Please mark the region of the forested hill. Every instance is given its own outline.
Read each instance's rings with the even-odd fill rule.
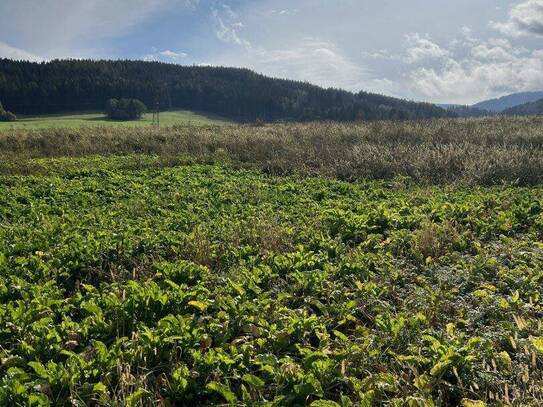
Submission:
[[[411,119],[453,116],[455,115],[431,104],[417,103],[364,92],[356,93],[335,89],[327,89],[301,82],[269,78],[246,69],[216,67],[184,66],[155,62],[127,61],[56,60],[45,63],[35,63],[0,59],[0,99],[6,108],[18,114],[37,114],[87,110],[102,110],[108,98],[138,98],[148,106],[153,106],[158,93],[161,109],[180,108],[210,112],[241,121],[268,120],[312,120],[323,119],[338,120]]]
[[[502,114],[510,116],[518,116],[539,115],[543,115],[543,99],[533,102],[527,103],[510,108],[503,111]]]
[[[481,102],[472,106],[479,109],[481,109],[496,112],[502,112],[520,105],[535,102],[543,98],[543,91],[537,91],[535,92],[523,92],[507,95],[496,99],[492,99]]]

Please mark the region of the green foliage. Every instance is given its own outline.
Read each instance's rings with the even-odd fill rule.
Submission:
[[[511,186],[476,187],[411,185],[407,180],[346,182],[323,177],[272,176],[258,170],[236,169],[217,165],[151,166],[156,158],[140,157],[140,166],[126,167],[135,157],[40,159],[43,175],[0,175],[0,405],[120,405],[367,406],[457,406],[542,405],[543,358],[542,301],[543,263],[543,188]]]
[[[17,119],[16,115],[11,112],[4,110],[4,108],[1,102],[0,103],[0,122],[4,121],[5,122],[12,122],[17,120]]]
[[[147,109],[145,105],[140,101],[136,99],[111,99],[107,101],[106,106],[105,113],[108,118],[115,120],[136,120],[140,119]]]

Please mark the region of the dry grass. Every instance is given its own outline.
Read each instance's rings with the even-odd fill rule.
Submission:
[[[326,175],[350,180],[364,178],[391,179],[400,176],[406,176],[418,181],[438,183],[459,181],[487,185],[505,182],[531,185],[543,183],[543,118],[451,119],[408,122],[380,122],[353,124],[328,123],[282,124],[258,126],[206,127],[182,126],[158,130],[152,129],[92,128],[53,130],[21,131],[13,130],[0,133],[0,172],[33,172],[33,167],[25,159],[48,157],[133,154],[149,154],[161,156],[160,165],[174,165],[188,161],[204,162],[219,161],[241,166],[254,166],[274,174],[293,173]]]

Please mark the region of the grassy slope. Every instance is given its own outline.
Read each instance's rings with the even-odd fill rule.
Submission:
[[[153,405],[153,401],[166,399],[173,405],[255,405],[257,401],[274,400],[281,406],[305,405],[322,398],[340,403],[315,406],[387,405],[438,406],[483,406],[460,400],[515,400],[518,405],[542,405],[543,341],[541,283],[543,276],[543,189],[518,187],[466,188],[459,186],[411,186],[398,182],[368,181],[352,183],[323,178],[274,177],[255,170],[234,170],[217,166],[195,166],[137,169],[133,157],[40,160],[41,165],[52,168],[50,176],[0,176],[0,370],[0,405],[24,405],[48,398],[68,406],[70,397],[84,403],[100,399],[105,406],[126,398],[128,405]]]
[[[74,128],[104,126],[118,126],[131,127],[136,126],[140,127],[147,126],[151,126],[152,120],[152,113],[146,113],[141,120],[135,121],[114,121],[108,120],[102,113],[92,112],[74,113],[49,115],[20,117],[16,122],[0,122],[0,131],[4,129],[35,129],[58,128]],[[160,114],[161,126],[167,127],[178,124],[208,125],[217,124],[228,124],[232,121],[215,115],[203,113],[181,110],[163,112]]]

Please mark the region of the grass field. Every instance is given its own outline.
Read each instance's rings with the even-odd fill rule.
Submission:
[[[537,170],[543,144],[540,120],[514,119],[507,121],[447,121],[353,125],[321,124],[274,126],[193,127],[155,132],[141,129],[38,130],[0,135],[0,405],[121,406],[209,405],[346,407],[355,406],[540,406],[543,402],[543,183]],[[476,154],[483,164],[473,168]]]
[[[430,183],[444,183],[459,182],[489,185],[507,183],[519,185],[535,185],[543,183],[543,118],[504,118],[461,120],[440,120],[405,122],[329,123],[283,124],[259,126],[250,125],[234,126],[181,126],[157,130],[149,128],[116,128],[112,127],[67,129],[17,130],[0,133],[0,172],[28,173],[40,165],[21,158],[133,154],[149,154],[161,156],[162,165],[192,162],[205,163],[218,161],[227,162],[234,166],[259,168],[271,174],[322,175],[346,180],[369,179],[393,179],[397,177],[407,177],[415,182]]]
[[[146,113],[142,119],[135,121],[113,121],[106,118],[102,112],[83,112],[81,113],[74,113],[49,115],[35,116],[22,116],[15,122],[0,122],[0,131],[8,129],[36,129],[59,128],[74,128],[104,126],[142,127],[151,126],[152,122],[152,113]],[[232,124],[230,120],[215,115],[203,113],[181,110],[176,111],[171,111],[161,112],[160,116],[161,126],[168,127],[176,125],[217,125]]]

